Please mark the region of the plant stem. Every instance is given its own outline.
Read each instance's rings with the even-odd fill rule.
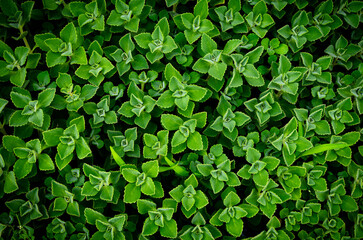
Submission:
[[[332,65],[333,68],[336,64],[338,59],[339,58],[334,58]]]
[[[279,98],[280,98],[283,93],[281,90],[277,93],[276,97]]]
[[[31,49],[30,53],[34,52],[34,50],[39,46],[36,45],[32,48],[34,49]]]
[[[25,36],[23,38],[24,43],[26,46],[27,47],[31,50],[31,48]],[[23,28],[23,26],[19,26],[19,28],[18,28],[20,32],[20,36],[21,35],[24,33]]]
[[[62,5],[64,6],[64,8],[68,7],[67,2],[66,4],[64,0],[62,1]]]
[[[173,5],[173,12],[176,12],[178,3],[177,3]]]
[[[4,130],[4,126],[1,122],[0,124],[0,132],[4,135],[8,135],[5,129]]]
[[[23,88],[25,89],[30,82],[30,80],[26,80],[22,87]]]

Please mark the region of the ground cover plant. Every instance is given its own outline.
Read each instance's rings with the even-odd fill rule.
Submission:
[[[52,0],[32,1],[0,0],[0,239],[8,240],[31,239],[82,240],[163,239],[202,240],[225,239],[363,239],[363,233],[363,61],[363,2],[352,0],[197,0]]]

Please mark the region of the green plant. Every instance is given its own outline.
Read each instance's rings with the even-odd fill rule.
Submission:
[[[363,239],[363,148],[362,144],[363,78],[362,2],[355,0],[247,0],[89,0],[85,1],[69,0],[0,0],[0,215],[0,240],[24,240],[45,239],[68,240],[180,239],[184,240],[245,239],[257,240],[272,239]]]

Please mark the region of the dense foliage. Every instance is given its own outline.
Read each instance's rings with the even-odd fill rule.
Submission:
[[[0,0],[0,149],[0,239],[110,240],[176,238],[185,240],[242,239],[363,239],[363,126],[361,122],[363,113],[363,2],[352,0],[198,0],[106,0],[82,1],[48,0],[36,1]]]

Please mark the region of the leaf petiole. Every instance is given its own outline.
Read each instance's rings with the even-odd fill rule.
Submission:
[[[25,46],[31,50],[32,50],[32,49],[29,44],[26,38],[26,36],[24,36],[23,39]],[[23,29],[23,28],[24,27],[20,25],[18,29],[19,29],[20,33],[21,36],[24,32]]]

